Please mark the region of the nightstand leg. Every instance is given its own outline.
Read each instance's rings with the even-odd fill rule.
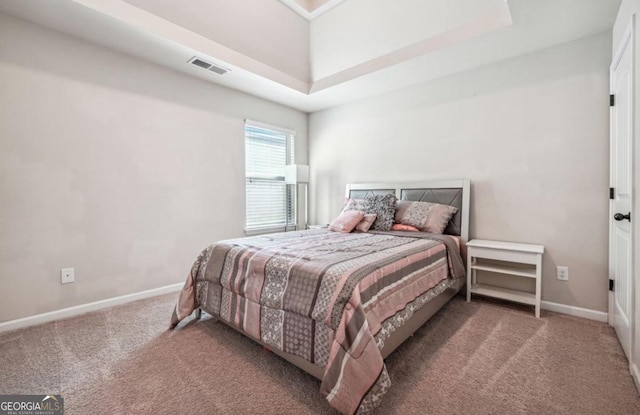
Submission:
[[[467,258],[467,302],[470,302],[471,298],[471,279],[472,281],[471,274],[472,273],[471,262],[472,256],[468,253]]]
[[[542,264],[542,254],[537,255],[536,272],[536,297],[535,312],[536,318],[540,318],[541,294],[541,286]]]

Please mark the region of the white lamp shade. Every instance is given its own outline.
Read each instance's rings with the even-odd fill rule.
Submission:
[[[286,165],[285,168],[285,183],[290,184],[305,183],[309,183],[309,165]]]

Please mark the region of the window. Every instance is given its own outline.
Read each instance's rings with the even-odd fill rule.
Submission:
[[[246,233],[256,233],[282,230],[295,229],[295,186],[285,185],[285,165],[294,163],[294,136],[295,132],[281,128],[246,120],[245,127],[246,186]]]

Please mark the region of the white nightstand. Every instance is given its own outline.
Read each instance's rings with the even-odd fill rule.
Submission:
[[[319,229],[326,228],[330,225],[326,224],[320,225],[315,224],[313,225],[307,225],[307,229]]]
[[[467,243],[467,302],[471,300],[471,293],[517,302],[534,305],[536,318],[540,318],[541,286],[542,258],[545,246],[537,245],[473,239]],[[498,287],[477,283],[477,270],[535,279],[536,283],[534,293]],[[495,262],[482,262],[483,259],[491,260]]]

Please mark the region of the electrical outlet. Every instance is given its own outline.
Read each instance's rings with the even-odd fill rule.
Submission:
[[[566,281],[570,280],[569,279],[569,271],[567,266],[557,266],[557,280]]]
[[[72,283],[75,281],[74,268],[64,268],[62,269],[61,270],[61,284],[65,284]]]

